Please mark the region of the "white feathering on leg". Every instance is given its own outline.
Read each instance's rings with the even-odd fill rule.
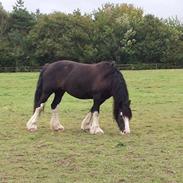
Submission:
[[[59,117],[58,106],[59,108],[58,104],[56,108],[52,110],[52,116],[50,122],[50,126],[52,130],[57,131],[63,131],[64,129],[64,127],[60,124]]]
[[[44,103],[43,103],[39,106],[41,107],[36,108],[34,113],[27,123],[26,126],[29,131],[33,132],[37,130],[37,124],[36,124],[38,120],[40,114],[43,109],[44,105]]]
[[[98,112],[94,112],[93,115],[93,119],[92,124],[90,129],[90,133],[93,134],[103,134],[104,133],[102,129],[100,128],[99,123],[99,113]]]
[[[91,126],[92,114],[90,111],[85,117],[82,122],[81,125],[81,129],[84,130],[89,130]]]

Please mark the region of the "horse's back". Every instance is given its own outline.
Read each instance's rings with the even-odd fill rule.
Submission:
[[[61,89],[65,91],[66,91],[72,95],[79,98],[90,98],[92,97],[91,93],[95,93],[99,90],[104,90],[110,83],[111,82],[110,75],[112,72],[113,65],[109,62],[102,62],[95,64],[86,64],[74,62],[73,61],[61,60],[63,61],[58,61],[47,65],[46,69],[44,73],[45,86],[45,90],[49,90],[47,89],[54,90]]]
[[[80,63],[68,60],[63,60],[59,61],[46,65],[46,73],[50,74],[53,76],[59,75],[64,75],[64,77],[66,77],[70,75],[83,76],[83,77],[87,75],[92,75],[92,77],[94,77],[93,75],[95,75],[96,76],[100,74],[101,75],[104,73],[111,71],[113,67],[113,63],[105,61],[100,62],[98,63],[92,64]]]

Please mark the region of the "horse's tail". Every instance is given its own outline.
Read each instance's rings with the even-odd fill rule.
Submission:
[[[42,94],[43,82],[43,74],[46,69],[48,65],[47,63],[46,66],[45,64],[40,72],[39,78],[37,82],[37,85],[34,97],[34,104],[33,111],[34,113],[37,106],[38,108],[38,103],[40,100]]]

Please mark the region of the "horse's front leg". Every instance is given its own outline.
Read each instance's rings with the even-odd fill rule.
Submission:
[[[99,123],[99,113],[100,112],[96,111],[94,112],[93,113],[92,118],[92,122],[90,128],[89,132],[90,130],[90,134],[102,134],[105,132],[100,128]]]
[[[90,112],[86,115],[81,124],[81,129],[83,130],[87,130],[92,134],[100,134],[98,133],[102,134],[104,133],[102,129],[100,128],[99,123],[99,114],[97,111],[95,112],[94,113]]]
[[[54,109],[52,109],[52,114],[50,122],[50,128],[55,131],[63,131],[64,129],[64,128],[60,123],[59,116],[58,107],[60,106],[56,105],[58,106]]]

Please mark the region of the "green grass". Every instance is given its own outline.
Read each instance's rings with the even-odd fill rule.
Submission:
[[[105,133],[104,135],[91,135],[80,130],[80,123],[85,115],[91,107],[92,101],[79,100],[68,95],[65,95],[60,108],[60,117],[65,130],[63,133],[53,132],[49,129],[51,96],[46,106],[45,111],[42,115],[39,121],[38,131],[35,133],[29,133],[25,128],[26,122],[31,116],[32,112],[33,98],[35,87],[37,81],[38,73],[10,73],[0,74],[0,182],[18,182],[69,183],[136,183],[181,183],[183,180],[183,78],[183,70],[159,70],[155,71],[125,71],[124,75],[127,82],[130,96],[132,101],[133,117],[131,124],[132,134],[125,136],[121,136],[115,122],[112,117],[112,98],[104,103],[101,109],[100,124]]]

